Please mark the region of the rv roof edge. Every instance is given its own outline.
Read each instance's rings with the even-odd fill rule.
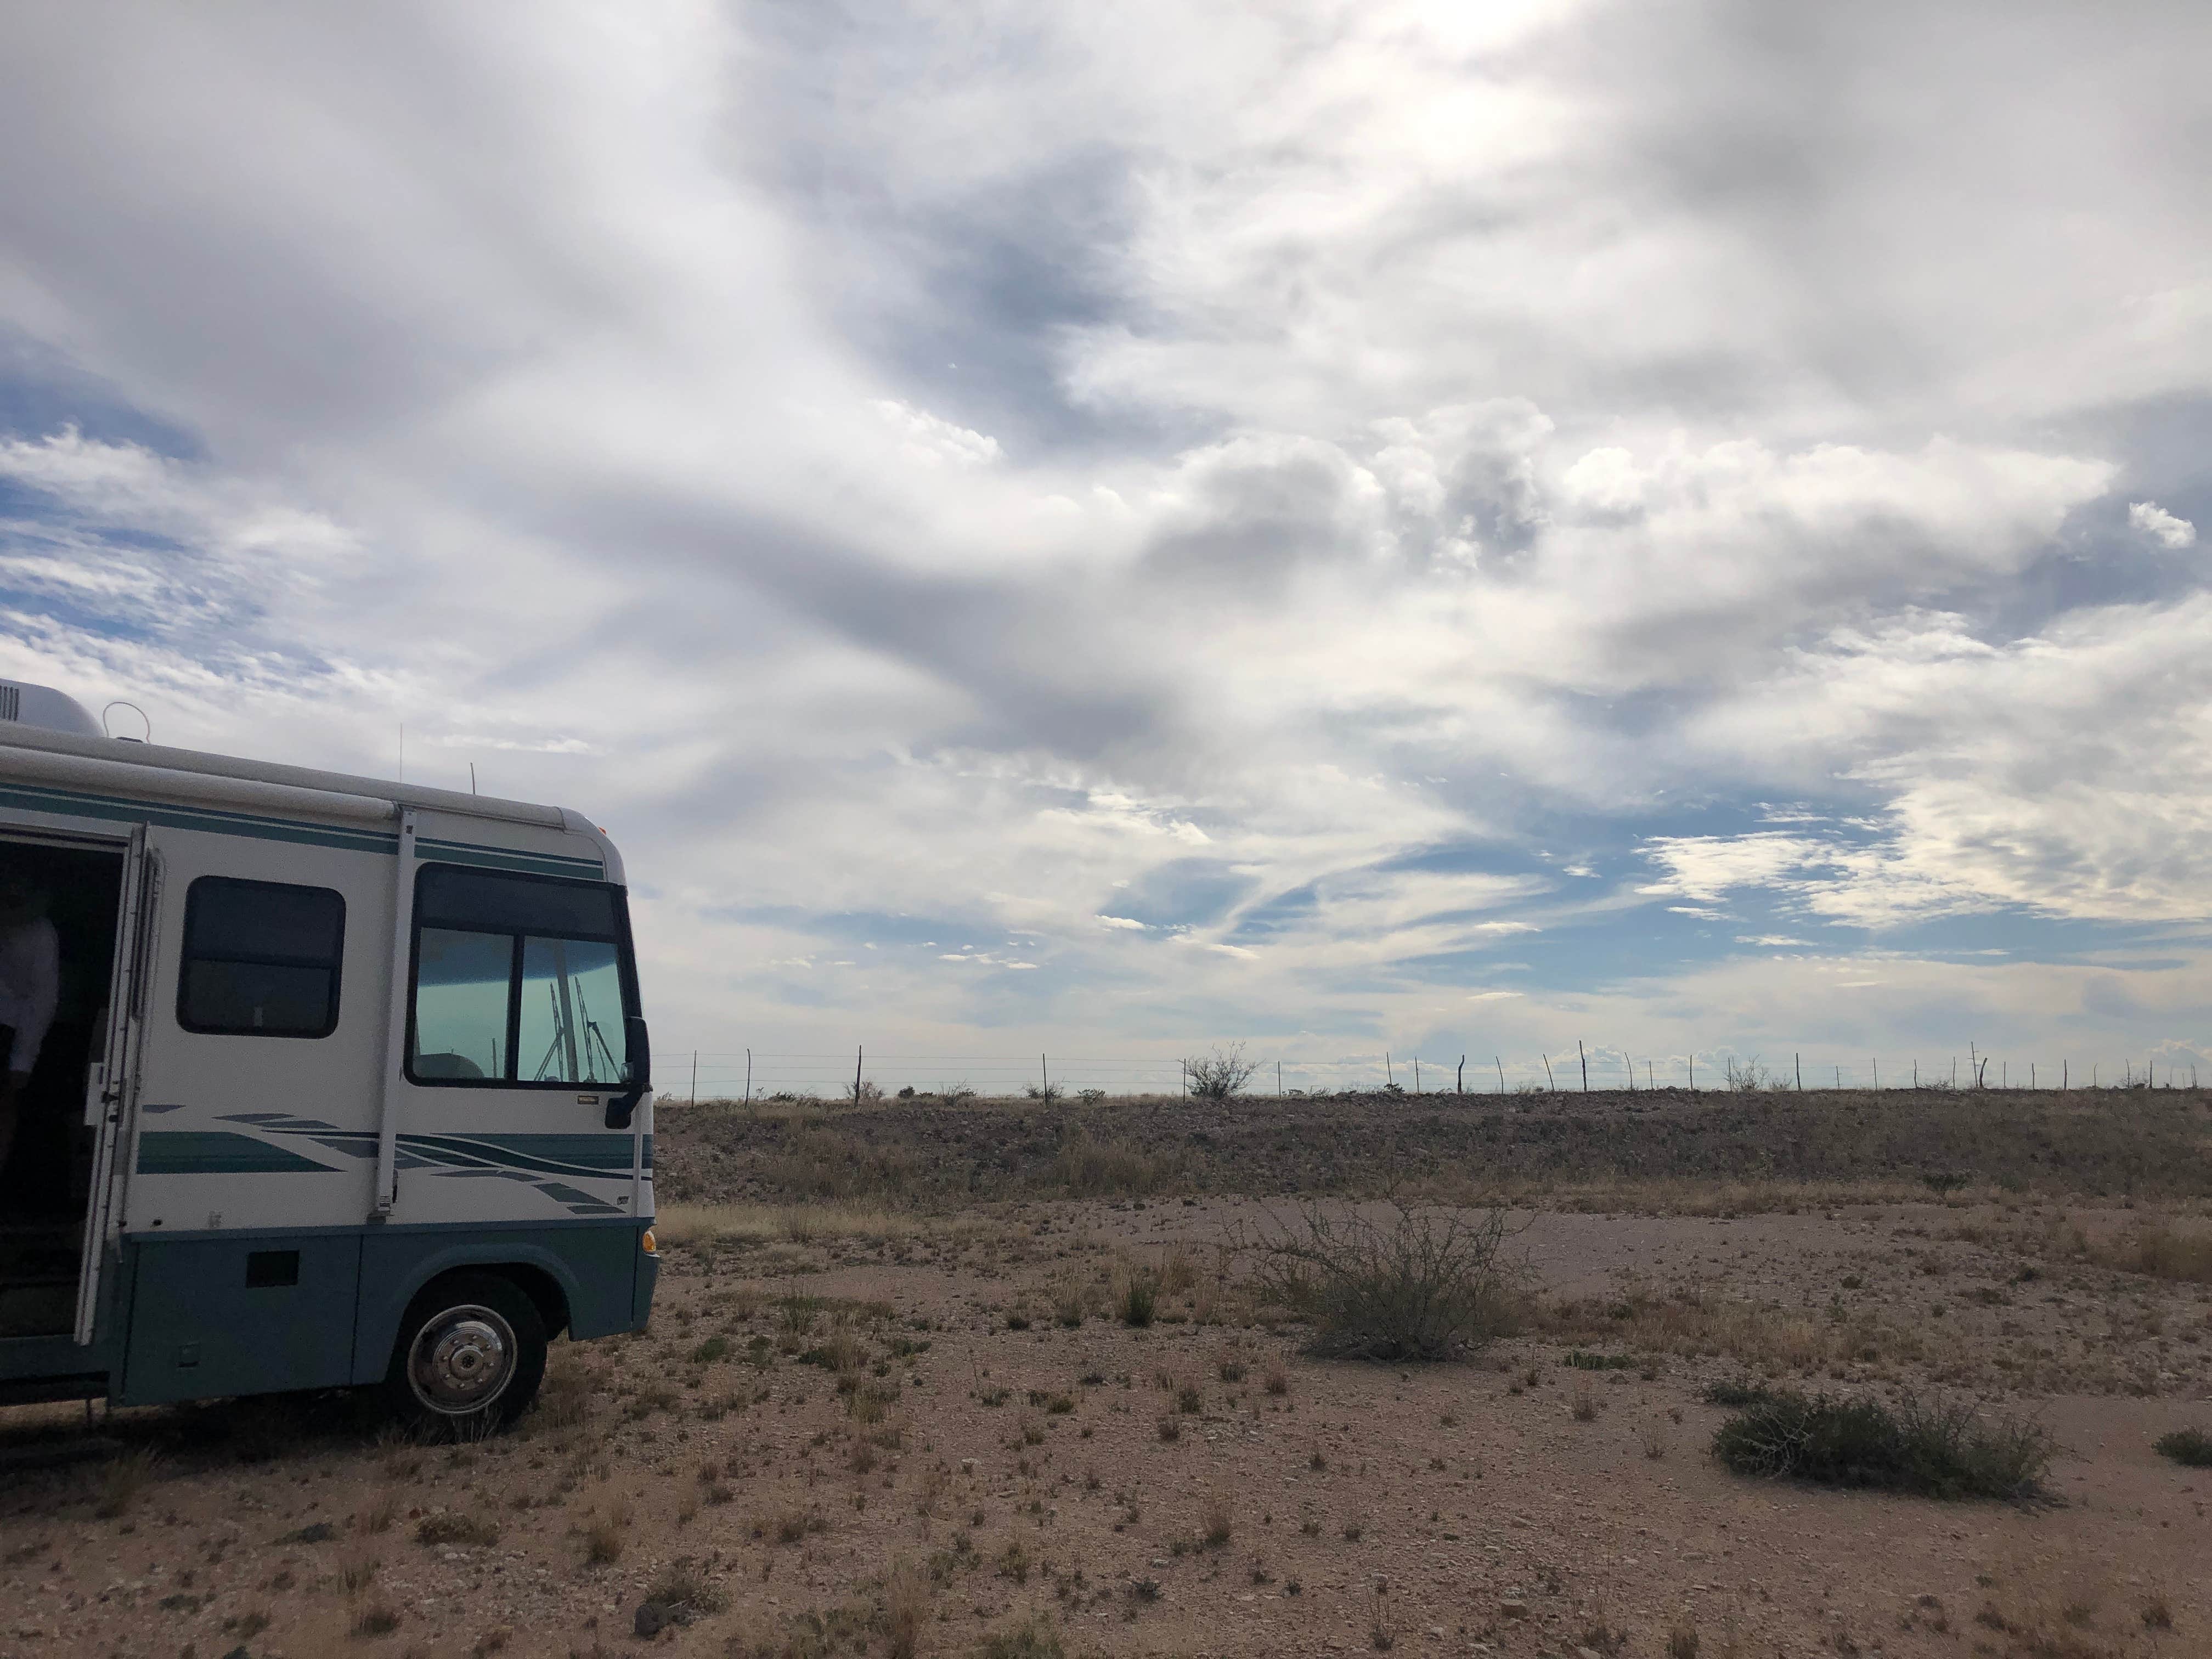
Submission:
[[[396,807],[411,805],[437,811],[556,828],[568,828],[568,817],[560,808],[153,744],[122,744],[103,738],[86,738],[46,729],[0,723],[0,744],[77,760],[101,769],[122,769],[110,775],[176,772],[303,792],[316,796],[376,803],[383,817],[393,817]]]
[[[9,775],[65,788],[124,793],[137,799],[167,799],[361,822],[390,823],[403,809],[391,800],[353,792],[306,788],[256,780],[182,772],[181,769],[145,765],[106,756],[91,757],[19,745],[8,767]]]

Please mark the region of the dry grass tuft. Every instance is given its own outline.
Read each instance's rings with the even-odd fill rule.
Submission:
[[[1127,1140],[1101,1141],[1079,1127],[1064,1139],[1051,1166],[1050,1182],[1070,1197],[1146,1197],[1159,1191],[1175,1177],[1175,1161],[1164,1154],[1153,1154]]]
[[[758,1243],[781,1241],[803,1244],[836,1238],[912,1239],[939,1230],[930,1218],[874,1206],[830,1202],[788,1205],[675,1203],[659,1208],[653,1221],[657,1239],[666,1247],[684,1248],[726,1241]]]
[[[916,1659],[929,1619],[930,1589],[928,1577],[907,1557],[896,1560],[885,1579],[883,1594],[884,1624],[890,1659]]]
[[[1205,1547],[1212,1549],[1221,1549],[1229,1543],[1233,1534],[1233,1514],[1228,1499],[1219,1492],[1209,1497],[1202,1512],[1200,1535]]]
[[[628,1547],[631,1512],[628,1503],[619,1501],[597,1515],[583,1528],[586,1563],[594,1565],[606,1565],[619,1561]]]
[[[160,1462],[158,1455],[148,1449],[142,1448],[122,1454],[104,1465],[98,1474],[94,1514],[103,1519],[118,1518],[127,1514],[155,1478]]]
[[[565,1343],[554,1350],[529,1421],[533,1431],[556,1431],[580,1425],[590,1415],[593,1383],[592,1371],[574,1349]]]
[[[380,1638],[396,1632],[401,1623],[401,1615],[388,1604],[380,1601],[366,1603],[355,1609],[349,1623],[350,1633],[357,1638]]]
[[[2112,1245],[2092,1250],[2093,1259],[2107,1267],[2160,1279],[2199,1284],[2212,1284],[2212,1230],[2185,1228],[2166,1219],[2146,1219]]]

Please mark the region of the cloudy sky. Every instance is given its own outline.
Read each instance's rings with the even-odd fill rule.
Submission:
[[[1899,1073],[1978,1046],[2016,1069],[2212,1056],[2212,9],[2196,4],[529,4],[12,8],[0,30],[0,673],[144,705],[161,741],[389,775],[485,790],[586,809],[626,848],[660,1050],[881,1053],[887,1081],[989,1068],[985,1055],[1168,1056],[1234,1038],[1318,1081],[1413,1053],[1529,1072],[1583,1042],[1605,1068],[1747,1053]]]

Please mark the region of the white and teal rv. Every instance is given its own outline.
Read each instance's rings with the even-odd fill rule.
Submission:
[[[126,1405],[297,1389],[374,1385],[413,1419],[512,1419],[535,1395],[550,1336],[601,1337],[644,1327],[655,1285],[649,1068],[620,858],[604,833],[574,811],[112,739],[76,702],[52,690],[0,680],[0,1402],[96,1397]]]

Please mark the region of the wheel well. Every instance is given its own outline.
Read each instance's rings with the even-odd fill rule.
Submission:
[[[449,1280],[468,1274],[486,1273],[507,1279],[528,1297],[539,1314],[549,1340],[566,1329],[570,1319],[565,1294],[557,1280],[543,1268],[523,1263],[489,1262],[471,1263],[446,1271],[425,1284],[415,1297],[417,1303]]]

